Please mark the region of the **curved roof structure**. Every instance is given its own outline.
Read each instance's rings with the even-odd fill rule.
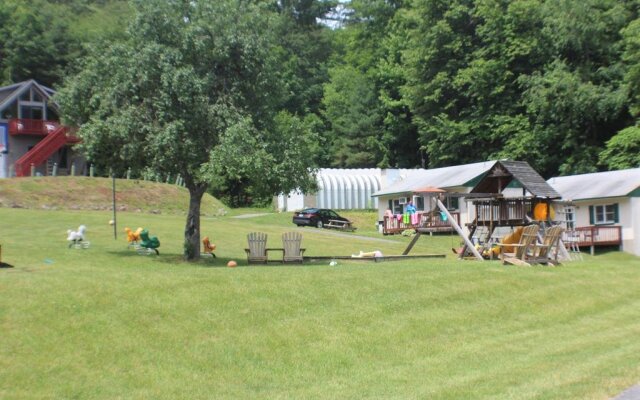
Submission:
[[[318,171],[317,175],[318,191],[316,194],[316,203],[319,208],[352,209],[364,209],[377,207],[377,199],[372,201],[371,197],[375,191],[381,190],[381,170],[377,168],[357,169],[333,169],[325,168]]]

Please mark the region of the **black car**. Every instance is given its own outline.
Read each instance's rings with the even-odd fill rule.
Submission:
[[[335,211],[328,209],[308,208],[294,213],[292,222],[298,226],[313,226],[321,228],[330,223],[329,220],[335,220],[348,222],[348,219],[340,216]]]

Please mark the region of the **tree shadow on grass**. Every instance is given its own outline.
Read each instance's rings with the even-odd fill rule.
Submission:
[[[235,261],[238,268],[272,268],[297,266],[298,267],[304,267],[324,265],[329,262],[307,261],[301,264],[295,263],[290,263],[284,264],[278,261],[271,261],[266,264],[248,264],[246,258],[216,257],[201,255],[200,259],[192,261],[185,261],[182,254],[174,253],[163,253],[160,249],[160,255],[153,254],[141,254],[131,248],[130,250],[114,251],[107,252],[115,257],[126,258],[149,258],[158,263],[174,265],[178,266],[187,265],[209,268],[228,268],[229,261]]]
[[[0,263],[0,268],[14,268],[14,266],[7,263],[1,262]]]
[[[160,254],[156,255],[155,253],[147,254],[142,254],[132,249],[131,250],[115,251],[108,251],[108,253],[116,257],[125,258],[150,258],[155,262],[174,265],[192,265],[204,267],[227,267],[227,263],[234,259],[230,258],[222,258],[207,256],[202,256],[199,260],[191,261],[192,262],[185,261],[182,254],[172,253],[163,253],[160,249]],[[236,260],[239,266],[243,266]]]

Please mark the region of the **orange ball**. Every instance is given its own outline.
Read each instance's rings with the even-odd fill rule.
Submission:
[[[227,263],[228,268],[229,267],[233,267],[232,268],[237,266],[237,262],[232,260]]]

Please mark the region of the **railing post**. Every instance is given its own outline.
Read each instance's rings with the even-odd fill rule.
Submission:
[[[58,164],[56,163],[54,163],[52,171],[52,176],[57,176]]]
[[[32,162],[30,165],[30,173],[31,177],[34,177],[35,175],[35,166]]]

